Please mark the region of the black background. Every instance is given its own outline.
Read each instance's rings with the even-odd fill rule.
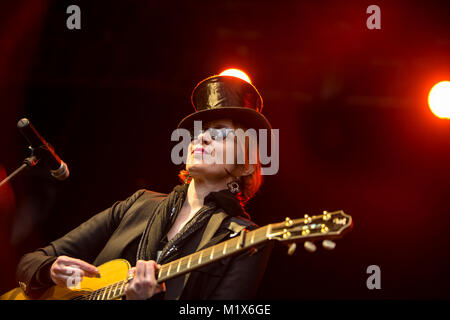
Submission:
[[[450,120],[437,119],[427,106],[427,93],[436,82],[450,79],[448,1],[225,1],[186,2],[126,1],[23,1],[2,1],[0,9],[0,166],[2,177],[16,169],[28,154],[27,145],[15,127],[19,118],[27,117],[69,165],[72,176],[64,182],[53,181],[44,167],[37,167],[19,176],[7,187],[0,190],[2,211],[0,218],[1,263],[0,288],[3,292],[15,287],[14,270],[21,255],[61,236],[94,214],[127,197],[140,188],[169,193],[178,182],[178,166],[173,165],[170,158],[172,131],[182,118],[193,111],[190,101],[191,90],[203,79],[233,66],[246,71],[264,98],[263,112],[280,132],[280,168],[276,175],[266,177],[263,187],[247,208],[254,221],[260,225],[322,212],[342,209],[354,218],[354,230],[337,243],[336,250],[308,253],[300,247],[294,256],[287,256],[284,246],[276,247],[257,296],[262,299],[444,299],[449,298],[450,218]],[[81,30],[68,30],[66,9],[72,3],[81,7]],[[375,3],[381,8],[381,30],[368,30],[366,8]],[[378,265],[381,269],[381,290],[369,290],[366,286],[368,265]]]

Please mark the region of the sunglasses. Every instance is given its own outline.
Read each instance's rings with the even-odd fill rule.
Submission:
[[[230,133],[234,133],[234,129],[230,128],[209,128],[204,131],[203,133],[208,133],[210,136],[212,140],[224,140]],[[190,131],[191,139],[193,140],[197,140],[199,135],[203,132],[202,130],[195,132],[192,130]]]

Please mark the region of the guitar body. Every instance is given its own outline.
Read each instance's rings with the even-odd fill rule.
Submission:
[[[71,289],[58,286],[54,286],[45,291],[43,295],[39,297],[39,300],[70,300],[92,291],[100,289],[114,283],[127,279],[129,269],[131,267],[127,260],[120,259],[107,262],[98,267],[100,278],[95,278],[83,277],[83,278],[79,285],[81,287],[77,289],[75,288]],[[27,297],[21,288],[16,288],[1,296],[0,295],[0,300],[31,300],[31,298]]]

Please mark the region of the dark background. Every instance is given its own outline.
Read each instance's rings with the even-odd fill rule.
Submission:
[[[178,167],[172,164],[170,135],[180,119],[193,111],[190,101],[191,91],[200,80],[231,67],[240,68],[248,73],[265,100],[263,112],[280,132],[280,168],[277,175],[267,177],[259,195],[250,201],[247,208],[256,223],[260,225],[322,212],[342,209],[354,219],[354,230],[337,243],[334,252],[320,248],[314,253],[308,253],[300,247],[294,257],[287,256],[285,246],[276,247],[257,296],[265,299],[449,299],[450,281],[449,201],[450,195],[450,120],[437,119],[427,106],[427,93],[436,82],[450,80],[449,41],[449,1],[207,1],[203,2],[135,1],[1,1],[0,17],[0,179],[15,170],[28,154],[26,142],[15,127],[19,118],[27,117],[69,165],[71,177],[63,182],[53,181],[44,167],[39,166],[16,177],[10,185],[0,191],[2,212],[0,218],[0,290],[4,292],[16,286],[14,272],[19,257],[61,236],[96,213],[127,197],[140,188],[169,193],[178,182]],[[68,30],[66,9],[71,3],[81,6],[81,30]],[[376,3],[381,9],[381,30],[368,30],[366,7]],[[381,290],[369,290],[366,286],[368,265],[378,265],[381,269]]]

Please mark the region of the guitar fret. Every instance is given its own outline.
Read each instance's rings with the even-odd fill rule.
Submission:
[[[203,258],[203,263],[207,262],[211,259],[209,259],[209,254],[210,248],[208,248],[201,251],[203,251],[202,260]]]
[[[117,295],[120,296],[124,293],[124,290],[126,282],[124,281],[123,281],[119,283],[117,287],[117,288],[119,291]]]
[[[105,288],[106,296],[106,300],[109,300],[110,298],[111,290],[111,286],[109,286]]]
[[[117,293],[118,284],[120,283],[115,283],[114,286],[113,296],[115,297],[117,295],[116,291]]]
[[[223,254],[227,253],[226,252],[227,242],[225,242],[224,245]]]
[[[116,283],[114,284],[110,287],[109,299],[112,299],[116,297],[115,295],[115,291]]]
[[[177,272],[179,272],[180,267],[181,263],[181,260],[179,260],[177,268]]]
[[[101,295],[101,299],[99,300],[105,300],[105,297],[106,291],[107,290],[103,289],[103,294]]]
[[[200,251],[200,256],[198,262],[198,264],[201,264],[202,254],[203,256],[203,251]]]
[[[112,294],[113,297],[117,297],[117,290],[119,283],[115,283],[113,287]]]
[[[252,245],[254,243],[254,239],[256,234],[256,231],[254,231],[253,233],[252,231],[252,236],[250,242]]]
[[[107,297],[109,301],[111,299],[114,298],[114,291],[115,283],[111,285],[108,288],[108,295]]]
[[[192,256],[189,256],[189,260],[187,266],[187,268],[189,268],[191,263]]]
[[[116,282],[114,285],[113,295],[112,293],[113,298],[115,298],[119,296],[120,296],[120,289],[118,293],[117,291],[119,289],[120,283],[121,282]]]
[[[270,234],[272,230],[270,229],[272,229],[272,225],[269,224],[266,228],[267,229],[265,233],[265,237],[269,239],[270,239],[269,237],[269,233]],[[263,230],[264,230],[264,228],[260,228]]]
[[[114,285],[111,285],[107,287],[106,290],[107,294],[106,292],[106,299],[109,300],[112,298],[112,290],[111,290],[113,286]]]
[[[162,265],[158,272],[157,278],[160,278],[162,273],[163,273],[163,271],[164,267]]]
[[[231,243],[232,245],[232,252],[241,248],[243,248],[240,245],[240,241],[241,241],[240,237],[235,237],[237,238],[232,239]]]

